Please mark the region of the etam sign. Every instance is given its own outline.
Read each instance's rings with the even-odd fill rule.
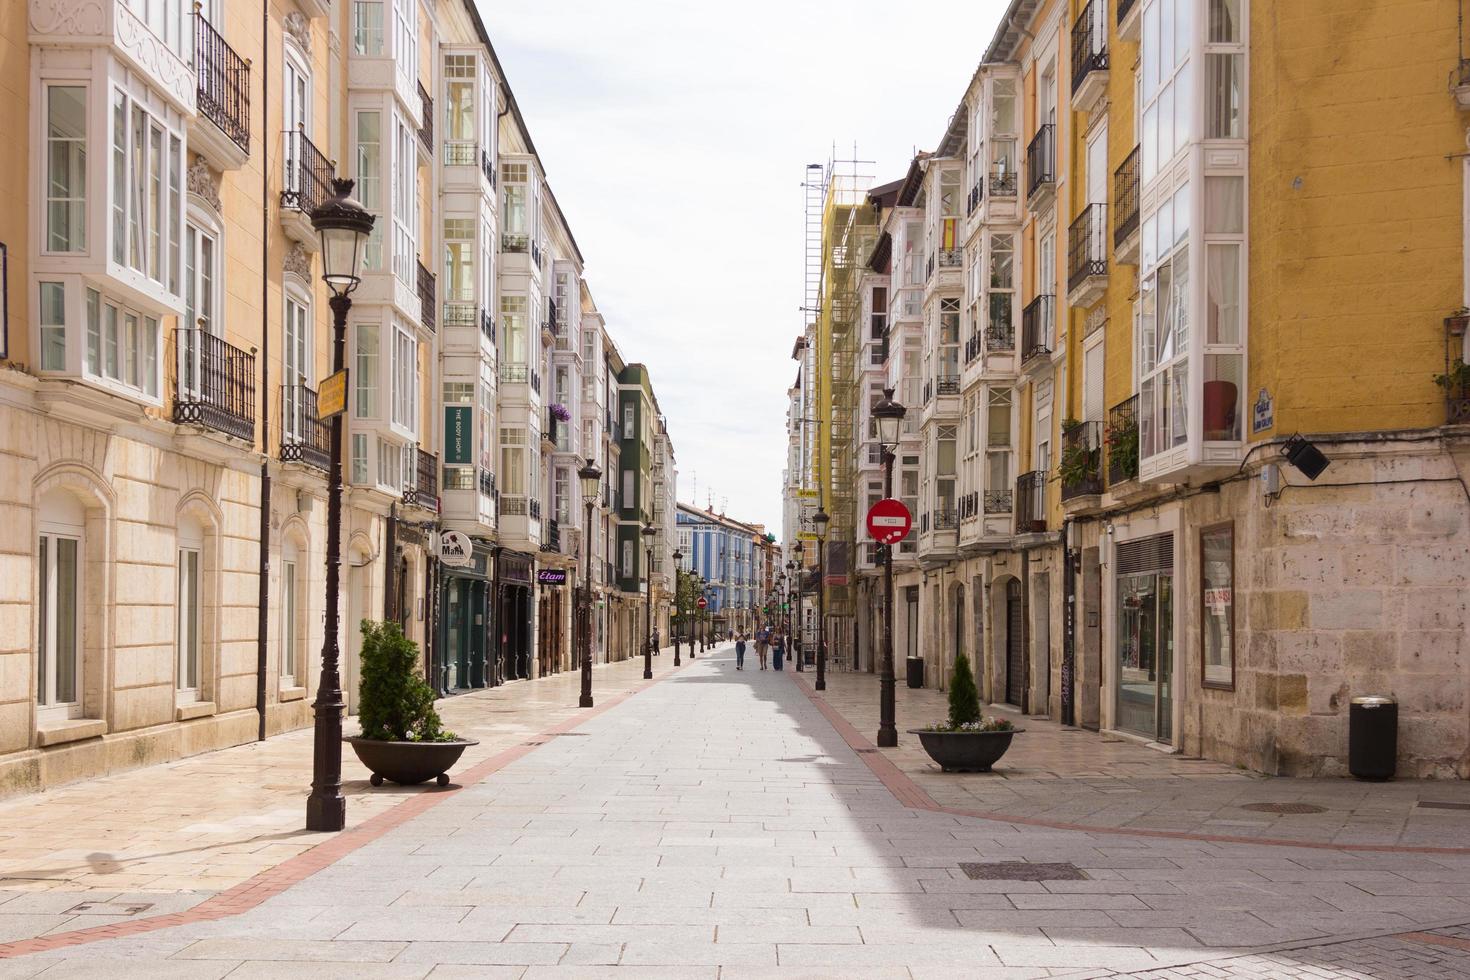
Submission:
[[[442,531],[439,537],[439,559],[443,564],[453,567],[467,567],[473,563],[473,545],[469,537],[461,532],[450,530]]]

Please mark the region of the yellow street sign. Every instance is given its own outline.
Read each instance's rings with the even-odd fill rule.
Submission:
[[[799,489],[797,492],[797,496],[802,499],[820,499],[820,491],[816,489]]]
[[[346,410],[348,370],[342,369],[319,383],[317,412],[319,420],[325,420]]]
[[[818,540],[818,535],[814,532],[801,531],[803,532],[798,532],[798,540],[803,541],[814,541]]]

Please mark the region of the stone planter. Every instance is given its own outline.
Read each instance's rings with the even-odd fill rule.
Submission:
[[[417,785],[434,778],[441,787],[449,784],[447,772],[459,759],[466,748],[478,744],[478,740],[460,740],[448,742],[406,742],[373,740],[358,736],[345,738],[352,746],[359,759],[372,773],[370,781],[373,786],[381,786],[385,779],[403,785]]]
[[[988,732],[938,732],[911,728],[908,733],[918,735],[924,750],[944,772],[990,772],[993,766],[1009,749],[1013,737],[1025,729]]]

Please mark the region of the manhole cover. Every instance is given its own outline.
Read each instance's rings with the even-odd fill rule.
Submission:
[[[1088,876],[1072,863],[998,862],[994,863],[962,863],[958,866],[971,880],[1000,880],[1023,881],[1087,880]]]
[[[1419,801],[1416,805],[1420,808],[1442,809],[1453,810],[1470,810],[1470,803],[1445,801]]]
[[[66,914],[122,915],[127,916],[139,914],[152,908],[152,903],[139,903],[96,901],[90,901],[81,903],[66,910]]]
[[[1281,814],[1312,814],[1326,812],[1326,808],[1313,804],[1297,802],[1280,802],[1278,803],[1254,803],[1242,805],[1242,809],[1258,812]]]

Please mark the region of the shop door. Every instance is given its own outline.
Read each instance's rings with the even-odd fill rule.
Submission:
[[[1173,546],[1171,533],[1118,545],[1117,554],[1118,680],[1116,694],[1116,727],[1163,742],[1172,738],[1173,585],[1172,562]]]
[[[469,648],[467,594],[468,581],[458,577],[448,579],[445,591],[445,660],[447,667],[447,675],[444,680],[446,688],[450,690],[467,687],[469,683]]]
[[[1019,580],[1012,579],[1006,585],[1006,702],[1018,707],[1022,706],[1024,691],[1024,662],[1021,587]]]

